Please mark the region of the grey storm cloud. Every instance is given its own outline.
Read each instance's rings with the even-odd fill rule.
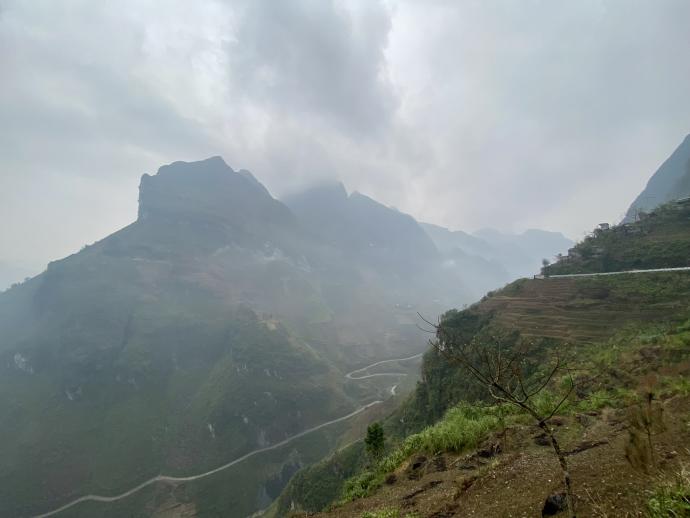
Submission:
[[[236,35],[227,47],[234,86],[250,99],[264,104],[277,112],[305,118],[358,136],[387,128],[396,108],[395,94],[386,73],[384,52],[391,26],[390,12],[377,2],[362,3],[362,10],[349,10],[337,3],[319,0],[300,0],[288,2],[261,1],[248,1],[239,12]]]
[[[655,170],[690,130],[690,68],[684,55],[690,44],[690,3],[685,0],[464,1],[199,0],[93,2],[85,0],[0,0],[0,117],[0,218],[9,223],[0,227],[0,263],[36,266],[68,254],[135,219],[138,176],[169,162],[221,154],[232,167],[250,169],[278,197],[325,178],[340,178],[349,189],[360,191],[424,220],[468,231],[487,226],[516,231],[532,227],[559,230],[575,238],[600,221],[616,221]]]

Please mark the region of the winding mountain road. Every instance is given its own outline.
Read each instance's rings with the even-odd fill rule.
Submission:
[[[366,371],[370,368],[380,365],[388,363],[408,361],[419,358],[424,354],[422,352],[409,357],[397,359],[392,359],[379,361],[359,369],[352,371],[344,376],[351,380],[359,380],[376,377],[391,376],[407,376],[407,373],[393,372],[386,373],[360,374]],[[389,390],[391,397],[396,396],[397,392],[398,384],[394,384]]]
[[[175,483],[195,481],[212,475],[238,464],[256,455],[279,448],[299,438],[323,428],[349,419],[384,401],[375,400],[344,416],[317,425],[287,438],[282,441],[266,447],[254,450],[227,463],[205,472],[199,474],[183,477],[179,477],[164,475],[155,476],[124,492],[113,496],[106,496],[91,494],[80,497],[60,507],[50,511],[33,517],[34,518],[44,518],[56,515],[81,503],[90,501],[107,503],[121,500],[155,483]],[[406,358],[383,360],[345,374],[346,378],[352,380],[364,379],[379,376],[406,376],[406,373],[379,373],[360,376],[356,375],[370,368],[383,364],[410,360],[421,357],[422,353]],[[391,395],[395,395],[396,384],[391,390]]]

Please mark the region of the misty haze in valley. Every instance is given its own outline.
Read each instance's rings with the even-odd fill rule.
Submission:
[[[565,2],[247,1],[64,3],[0,0],[0,54],[2,58],[0,160],[0,517],[281,517],[408,518],[466,516],[602,516],[614,504],[634,516],[683,516],[690,489],[686,470],[690,363],[690,69],[682,65],[682,50],[690,46],[690,4],[682,0]]]

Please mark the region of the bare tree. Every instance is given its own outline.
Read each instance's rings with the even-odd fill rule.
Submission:
[[[560,446],[549,421],[563,405],[571,394],[574,388],[573,378],[560,356],[556,355],[553,361],[546,370],[541,370],[535,365],[538,354],[534,349],[534,343],[520,340],[509,346],[504,336],[490,336],[480,340],[476,336],[468,341],[463,340],[460,332],[442,319],[435,325],[419,315],[432,329],[427,331],[435,333],[435,338],[428,341],[447,362],[461,366],[481,385],[485,387],[493,399],[513,405],[530,415],[548,438],[559,463],[562,472],[568,509],[571,518],[575,518],[575,507],[570,474],[566,457]],[[557,378],[560,373],[567,374],[568,387],[562,397],[545,409],[535,403],[535,397],[543,391]]]

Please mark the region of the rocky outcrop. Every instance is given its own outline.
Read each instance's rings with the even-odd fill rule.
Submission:
[[[227,165],[221,157],[214,157],[195,162],[176,162],[161,167],[155,175],[144,174],[140,181],[138,220],[162,218],[168,220],[220,220],[236,226],[246,226],[269,223],[276,225],[286,225],[294,220],[288,208],[273,198],[265,187],[246,170],[237,172]]]

